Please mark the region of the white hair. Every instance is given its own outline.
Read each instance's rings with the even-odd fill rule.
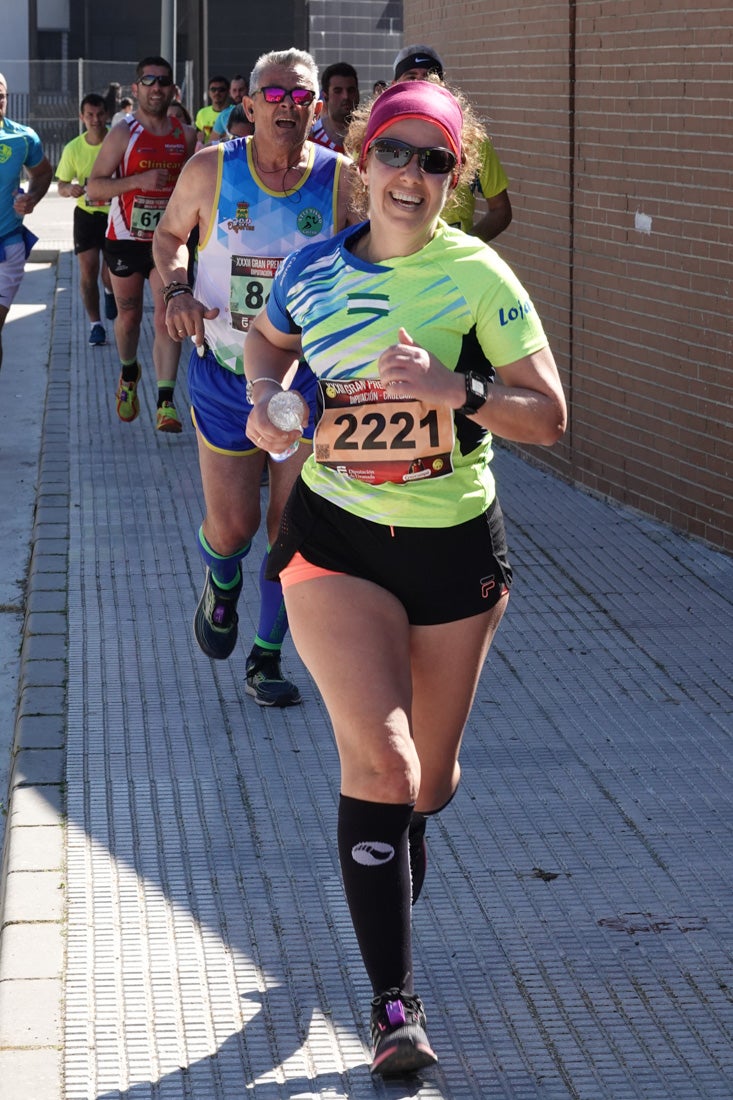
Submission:
[[[262,76],[265,70],[271,67],[279,67],[292,68],[298,65],[306,68],[313,84],[313,90],[319,92],[319,72],[317,64],[311,53],[293,47],[283,51],[271,51],[262,55],[257,59],[250,75],[249,86],[250,97],[259,89]]]

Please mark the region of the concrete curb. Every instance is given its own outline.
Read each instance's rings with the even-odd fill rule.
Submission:
[[[65,944],[65,735],[67,668],[67,577],[69,538],[69,332],[58,331],[71,323],[57,313],[54,305],[50,323],[54,329],[49,363],[26,601],[8,803],[8,815],[0,889],[0,1096],[5,1100],[3,1081],[11,1081],[15,1100],[21,1094],[29,1100],[62,1100],[62,1016]],[[57,263],[56,286],[70,284],[72,253],[43,252],[42,261]]]

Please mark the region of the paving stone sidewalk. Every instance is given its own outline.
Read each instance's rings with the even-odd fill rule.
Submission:
[[[594,499],[500,451],[496,459],[516,575],[512,602],[482,679],[465,740],[462,786],[451,807],[429,826],[429,881],[415,913],[416,980],[441,1065],[411,1084],[371,1082],[367,1061],[369,997],[340,884],[335,842],[337,763],[324,707],[289,642],[283,663],[304,692],[303,706],[272,714],[244,694],[243,661],[254,627],[261,537],[250,558],[241,610],[242,641],[230,662],[212,663],[198,651],[189,626],[203,577],[194,539],[203,509],[192,427],[176,438],[155,433],[149,312],[143,329],[142,415],[130,426],[116,420],[113,398],[118,369],[114,347],[88,349],[73,258],[62,252],[58,277],[65,308],[56,307],[25,624],[0,931],[0,1100],[360,1100],[373,1097],[533,1100],[729,1100],[733,1093],[733,894],[730,871],[733,842],[733,560],[638,516]],[[185,367],[178,392],[179,410],[186,405]]]

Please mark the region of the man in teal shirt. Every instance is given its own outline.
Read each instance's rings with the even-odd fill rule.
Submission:
[[[52,176],[52,168],[45,155],[38,135],[31,129],[6,118],[8,87],[6,78],[0,72],[0,367],[2,363],[2,328],[23,276],[25,261],[36,238],[22,224],[23,217],[32,211],[48,189]],[[24,169],[30,181],[27,193],[21,189],[21,179]]]

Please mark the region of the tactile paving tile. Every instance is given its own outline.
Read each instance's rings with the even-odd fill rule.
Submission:
[[[733,565],[730,559],[569,487],[500,450],[495,460],[517,578],[509,609],[485,669],[465,738],[462,785],[452,805],[429,826],[429,878],[414,918],[417,983],[441,1066],[411,1084],[371,1082],[367,1062],[369,992],[343,897],[335,847],[337,762],[325,709],[288,641],[284,664],[303,689],[304,705],[277,714],[257,707],[243,692],[243,662],[253,628],[262,535],[248,558],[239,647],[230,662],[213,663],[198,652],[190,626],[202,579],[195,538],[202,511],[194,435],[187,417],[179,438],[154,432],[151,314],[146,310],[142,343],[141,416],[132,426],[118,423],[113,406],[118,367],[113,344],[90,352],[75,286],[78,344],[71,435],[73,496],[69,577],[68,802],[68,962],[65,1005],[65,1100],[359,1100],[366,1097],[534,1100],[729,1100],[733,1092],[732,924],[731,920]],[[185,408],[185,367],[182,363],[176,403]]]

